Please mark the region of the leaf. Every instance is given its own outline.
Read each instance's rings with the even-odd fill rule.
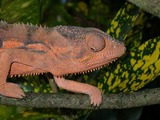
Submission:
[[[49,0],[29,0],[25,1],[19,0],[12,0],[14,1],[8,0],[3,0],[1,4],[1,19],[2,19],[11,23],[17,22],[19,21],[24,23],[28,23],[39,24],[42,19],[42,18],[44,11],[46,8],[49,2],[47,1]]]
[[[7,120],[38,120],[49,119],[53,118],[52,119],[60,120],[64,120],[64,118],[59,115],[55,115],[52,113],[53,114],[42,113],[38,112],[38,109],[37,111],[29,110],[28,111],[24,111],[20,113],[18,113],[13,116],[7,118]]]
[[[141,12],[141,10],[135,6],[127,2],[126,2],[118,12],[117,14],[112,21],[107,32],[109,34],[113,37],[121,41],[124,41],[128,34],[128,33],[130,30],[134,25],[134,24],[138,17],[140,12]]]
[[[143,44],[139,47],[130,52],[131,53],[127,56],[127,60],[126,58],[122,61],[114,66],[111,67],[114,67],[107,72],[106,72],[105,76],[102,77],[104,78],[97,78],[100,80],[98,84],[98,87],[104,91],[102,92],[114,92],[112,93],[119,92],[126,92],[135,91],[141,88],[156,78],[160,73],[160,66],[159,68],[160,62],[160,37],[159,37],[149,40]]]
[[[100,75],[96,78],[99,80],[98,85],[99,88],[104,92],[109,93],[126,92],[135,91],[143,87],[147,84],[153,80],[159,75],[160,71],[160,69],[156,66],[160,65],[159,53],[160,49],[160,37],[155,38],[148,41],[141,45],[140,45],[142,41],[142,31],[145,21],[146,17],[145,17],[144,13],[139,11],[133,18],[137,21],[136,22],[128,20],[126,20],[123,24],[121,18],[117,19],[117,23],[121,28],[117,35],[117,31],[113,29],[117,27],[112,27],[112,31],[112,35],[119,38],[119,36],[121,40],[126,38],[125,42],[127,46],[127,50],[128,54],[126,54],[126,56],[122,58],[116,63],[100,71]],[[126,34],[128,30],[129,30],[127,26],[131,27],[129,28],[131,29],[128,35]],[[127,11],[122,9],[121,9],[121,11]],[[116,23],[112,22],[114,26],[115,24]],[[132,7],[132,9],[137,9],[133,7]],[[131,10],[129,11],[133,11],[135,10]],[[122,17],[123,16],[119,15],[119,17],[121,16]],[[132,17],[128,17],[126,18],[130,18]],[[121,13],[120,11],[119,14]]]
[[[16,106],[10,106],[0,105],[0,120],[4,120],[6,117],[14,115],[18,112],[18,110]]]
[[[138,16],[138,17],[135,22],[133,27],[132,28],[129,32],[127,37],[125,41],[124,41],[127,48],[129,48],[129,50],[132,50],[136,48],[134,47],[139,47],[142,42],[143,29],[146,22],[146,19],[147,17],[144,12],[141,11]]]

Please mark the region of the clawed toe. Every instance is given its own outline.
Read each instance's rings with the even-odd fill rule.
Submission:
[[[102,101],[102,95],[100,90],[98,89],[94,89],[95,90],[91,95],[90,93],[91,104],[94,106],[98,106],[96,107],[100,106],[100,105]]]
[[[23,98],[25,95],[23,91],[17,84],[11,83],[7,83],[0,86],[0,94],[8,97],[21,98]]]

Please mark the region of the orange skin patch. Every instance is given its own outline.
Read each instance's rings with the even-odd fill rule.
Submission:
[[[40,50],[47,51],[48,49],[45,45],[38,43],[34,44],[30,44],[26,46],[27,48],[36,50]]]
[[[24,46],[24,43],[21,42],[16,40],[17,39],[11,39],[8,41],[3,41],[3,48],[7,49],[8,48],[15,48],[19,47]]]

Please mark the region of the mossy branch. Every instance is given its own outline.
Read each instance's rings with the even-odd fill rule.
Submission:
[[[91,109],[96,108],[90,105],[90,100],[88,96],[87,95],[77,94],[54,94],[30,93],[26,93],[26,97],[22,99],[17,99],[0,96],[0,104],[7,105],[12,105],[24,107],[44,108],[65,108],[84,109]],[[127,93],[113,94],[103,95],[103,101],[99,109],[105,108],[112,109],[118,109],[127,108],[144,106],[156,104],[160,104],[160,88],[157,88],[153,89],[149,89],[131,93]]]

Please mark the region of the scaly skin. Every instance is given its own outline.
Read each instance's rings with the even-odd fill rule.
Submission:
[[[1,65],[0,74],[0,94],[5,96],[17,98],[21,98],[26,95],[24,93],[17,84],[11,83],[6,82],[7,76],[24,75],[31,75],[35,73],[39,73],[48,72],[52,73],[56,82],[58,86],[69,91],[80,93],[88,94],[91,99],[91,105],[99,106],[102,100],[101,93],[99,89],[91,85],[70,80],[65,80],[62,76],[68,74],[77,73],[81,73],[89,71],[94,70],[116,59],[125,53],[125,49],[124,44],[114,39],[100,30],[93,28],[86,28],[70,26],[59,26],[51,28],[47,28],[39,27],[31,25],[15,24],[9,24],[5,22],[0,22],[0,67]]]

